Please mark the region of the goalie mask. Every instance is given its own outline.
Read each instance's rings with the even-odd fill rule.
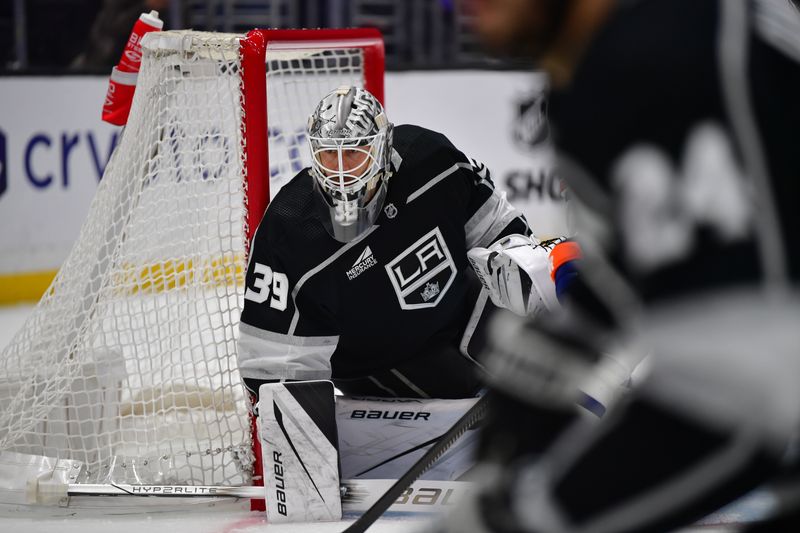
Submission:
[[[311,171],[316,192],[316,201],[324,225],[333,238],[341,242],[348,242],[356,238],[373,225],[381,211],[386,194],[390,170],[390,156],[393,126],[388,120],[380,103],[366,90],[350,86],[342,86],[323,98],[309,118],[308,133],[312,159]]]

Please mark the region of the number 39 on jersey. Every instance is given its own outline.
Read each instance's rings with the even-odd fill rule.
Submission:
[[[269,306],[279,311],[283,311],[287,308],[288,289],[289,285],[287,276],[283,273],[273,271],[269,266],[259,263],[255,263],[253,274],[253,280],[252,287],[247,287],[245,294],[245,299],[261,305],[269,299]]]

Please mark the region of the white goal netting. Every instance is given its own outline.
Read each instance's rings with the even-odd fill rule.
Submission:
[[[74,248],[30,318],[0,355],[0,451],[80,461],[84,467],[79,481],[89,483],[250,484],[253,459],[246,399],[236,367],[236,345],[246,266],[247,228],[259,220],[248,219],[247,152],[248,137],[242,121],[248,110],[243,107],[240,42],[244,36],[190,32],[166,32],[147,38],[133,108],[121,141],[106,170]],[[299,51],[267,49],[266,68],[268,99],[269,162],[273,192],[308,162],[304,130],[307,117],[322,95],[344,83],[363,85],[361,49],[309,49],[307,44]]]
[[[266,52],[267,68],[267,93],[269,125],[269,155],[272,196],[301,169],[311,165],[311,159],[306,140],[307,119],[318,101],[329,92],[341,85],[352,85],[363,86],[363,57],[360,49],[287,50],[278,45],[268,47]],[[296,115],[299,109],[302,116],[302,122],[298,122]]]

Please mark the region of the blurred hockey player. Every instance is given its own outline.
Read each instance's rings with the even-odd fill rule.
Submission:
[[[800,241],[791,233],[800,226],[800,152],[797,145],[800,115],[800,11],[789,0],[474,0],[477,29],[497,52],[533,55],[550,76],[553,89],[549,109],[562,179],[570,186],[576,233],[584,254],[562,310],[533,321],[504,322],[491,338],[487,361],[495,402],[480,453],[487,474],[478,494],[441,526],[446,531],[557,532],[663,532],[688,524],[777,476],[797,480],[797,449],[791,446],[800,426]],[[592,428],[573,425],[570,404],[582,379],[591,372],[600,352],[614,345],[640,346],[652,351],[650,372],[616,411]],[[760,531],[799,531],[797,484],[780,503],[785,514],[755,527]]]

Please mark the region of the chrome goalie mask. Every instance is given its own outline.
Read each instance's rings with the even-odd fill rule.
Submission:
[[[390,175],[390,158],[393,125],[389,122],[380,103],[366,90],[350,86],[342,86],[324,97],[309,118],[307,129],[312,158],[311,173],[314,179],[317,201],[323,223],[330,234],[339,242],[348,242],[356,238],[374,224],[382,208]]]

